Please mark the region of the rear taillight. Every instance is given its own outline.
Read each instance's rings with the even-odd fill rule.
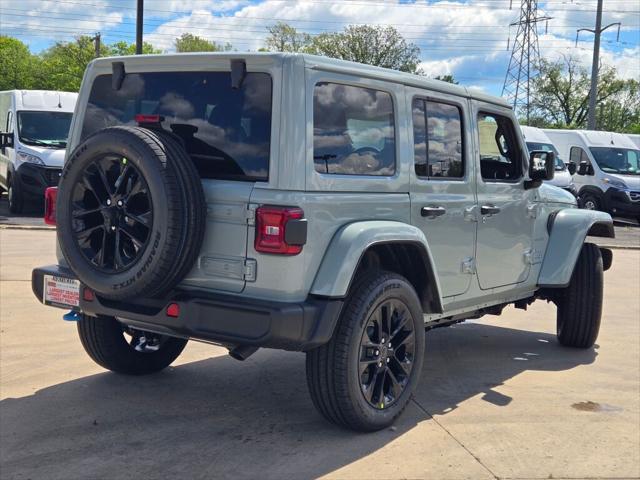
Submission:
[[[261,206],[256,211],[256,224],[255,251],[263,253],[268,253],[286,255],[295,255],[301,252],[306,239],[306,223],[303,219],[304,213],[300,208],[269,206]],[[304,227],[304,234],[297,233],[302,231],[301,225]]]
[[[50,225],[56,225],[56,203],[58,187],[48,187],[45,191],[45,197],[44,220],[45,224]]]

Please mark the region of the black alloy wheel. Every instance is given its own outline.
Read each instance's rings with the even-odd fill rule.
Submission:
[[[106,155],[95,159],[86,169],[81,180],[72,189],[72,227],[76,243],[86,260],[99,270],[108,273],[120,272],[129,268],[139,260],[149,239],[153,220],[151,197],[147,183],[136,167],[125,158],[114,155]]]
[[[360,343],[360,365],[359,369],[361,389],[366,401],[375,408],[382,409],[390,407],[401,395],[408,383],[414,363],[415,345],[414,325],[407,306],[399,299],[394,298],[383,302],[374,311],[367,321]]]

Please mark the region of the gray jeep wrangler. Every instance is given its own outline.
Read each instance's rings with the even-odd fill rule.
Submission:
[[[103,58],[92,62],[85,74],[71,128],[68,152],[58,191],[48,190],[48,218],[57,217],[58,264],[33,270],[32,291],[42,303],[73,310],[81,342],[91,358],[106,369],[125,374],[149,374],[166,368],[182,351],[188,339],[224,345],[235,359],[245,359],[260,347],[306,352],[308,385],[314,404],[326,419],[352,429],[370,431],[390,425],[407,404],[418,383],[425,353],[425,330],[500,312],[508,303],[524,309],[538,298],[556,303],[559,343],[583,349],[594,345],[601,319],[603,272],[611,265],[612,253],[584,241],[587,234],[613,237],[612,217],[602,212],[577,210],[573,195],[541,182],[553,177],[554,159],[550,152],[528,152],[512,110],[500,99],[472,92],[465,88],[380,68],[298,54],[230,54],[224,53]]]

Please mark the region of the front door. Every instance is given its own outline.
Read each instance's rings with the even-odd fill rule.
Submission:
[[[478,148],[480,164],[477,181],[478,212],[476,265],[480,288],[487,289],[515,284],[526,281],[530,268],[529,261],[532,257],[532,239],[535,208],[531,202],[534,190],[525,190],[524,185],[525,157],[526,149],[522,143],[516,129],[511,111],[475,102],[478,133]]]
[[[468,161],[472,156],[471,142],[466,141],[463,126],[470,124],[463,116],[466,110],[457,98],[439,94],[437,98],[425,96],[423,92],[416,91],[407,99],[411,104],[413,124],[414,168],[411,177],[411,222],[423,231],[427,239],[437,271],[443,297],[449,297],[466,293],[472,279],[476,227],[474,212],[476,206],[473,161]]]

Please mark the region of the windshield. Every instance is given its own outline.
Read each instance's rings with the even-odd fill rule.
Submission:
[[[591,147],[590,150],[597,164],[603,172],[636,175],[640,175],[640,150],[610,147]]]
[[[193,161],[201,177],[246,181],[266,181],[268,177],[271,131],[272,80],[269,74],[248,72],[239,88],[233,88],[230,72],[192,72],[148,72],[127,74],[119,90],[113,90],[111,75],[101,75],[94,80],[83,123],[82,138],[102,128],[117,125],[136,125],[135,115],[139,114],[159,115],[162,128],[178,137]]]
[[[566,167],[565,163],[559,158],[559,153],[553,144],[548,143],[526,142],[529,151],[550,151],[555,153],[555,171],[565,171]]]
[[[51,148],[65,148],[70,127],[72,116],[72,112],[44,111],[17,111],[18,135],[21,142],[28,145],[41,146]]]

